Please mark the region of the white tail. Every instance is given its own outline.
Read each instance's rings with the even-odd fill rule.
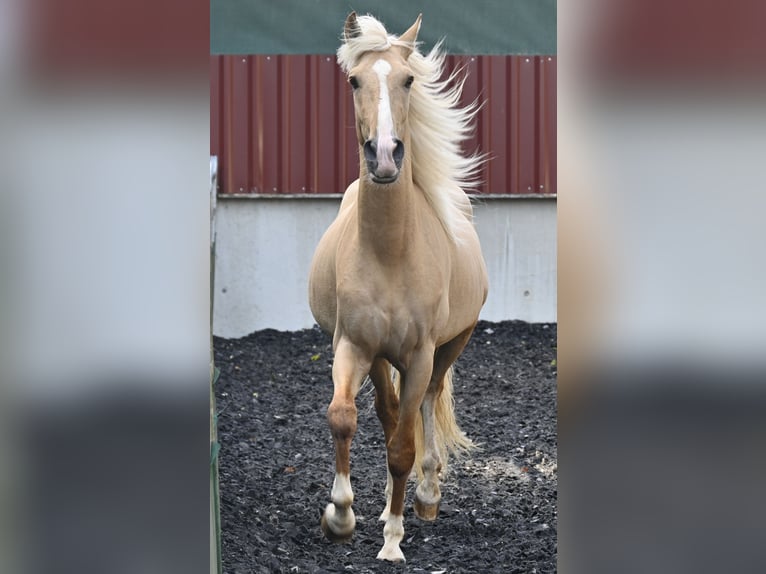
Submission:
[[[442,461],[442,476],[446,475],[448,459],[450,454],[457,456],[467,453],[476,446],[460,429],[456,421],[454,414],[453,383],[453,367],[450,367],[445,375],[442,391],[436,402],[435,415],[435,435],[440,457]],[[420,481],[423,477],[422,468],[422,460],[424,452],[424,436],[422,416],[419,411],[414,430],[416,455],[414,466]],[[398,397],[399,391],[399,372],[392,368],[392,380]]]

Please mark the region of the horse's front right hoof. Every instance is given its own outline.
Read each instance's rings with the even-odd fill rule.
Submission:
[[[328,540],[335,543],[344,543],[350,541],[353,535],[355,527],[355,518],[351,507],[347,509],[345,520],[340,520],[334,504],[330,503],[327,507],[322,516],[320,524],[323,533]]]

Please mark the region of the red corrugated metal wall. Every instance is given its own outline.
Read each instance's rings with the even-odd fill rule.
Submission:
[[[211,56],[211,154],[219,157],[219,192],[230,194],[259,194],[342,193],[350,182],[358,176],[358,152],[354,126],[351,91],[333,56],[323,55],[299,56],[274,55],[242,56]],[[478,97],[486,103],[477,118],[475,137],[465,146],[468,151],[479,149],[492,157],[483,172],[481,193],[504,194],[556,194],[556,56],[448,56],[448,69],[463,65],[469,73],[462,96],[464,105]]]

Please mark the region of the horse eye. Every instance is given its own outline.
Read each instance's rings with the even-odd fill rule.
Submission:
[[[414,78],[413,76],[409,76],[406,81],[405,84],[405,88],[409,89],[411,86],[414,80]]]
[[[355,89],[359,88],[359,84],[355,76],[350,76],[348,79],[349,82],[353,89]]]

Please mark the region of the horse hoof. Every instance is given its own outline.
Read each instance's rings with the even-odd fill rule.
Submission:
[[[405,556],[397,544],[397,545],[384,546],[377,555],[377,559],[381,560],[385,560],[391,562],[406,562]]]
[[[328,540],[335,543],[344,543],[350,541],[353,535],[355,527],[355,520],[352,513],[350,522],[339,529],[337,525],[331,525],[327,518],[328,512],[334,513],[334,507],[331,503],[321,518],[320,526],[323,533]]]
[[[413,504],[413,508],[416,515],[420,520],[427,521],[435,521],[438,515],[440,506],[440,502],[438,501],[434,503],[427,504],[421,501],[416,494]]]

